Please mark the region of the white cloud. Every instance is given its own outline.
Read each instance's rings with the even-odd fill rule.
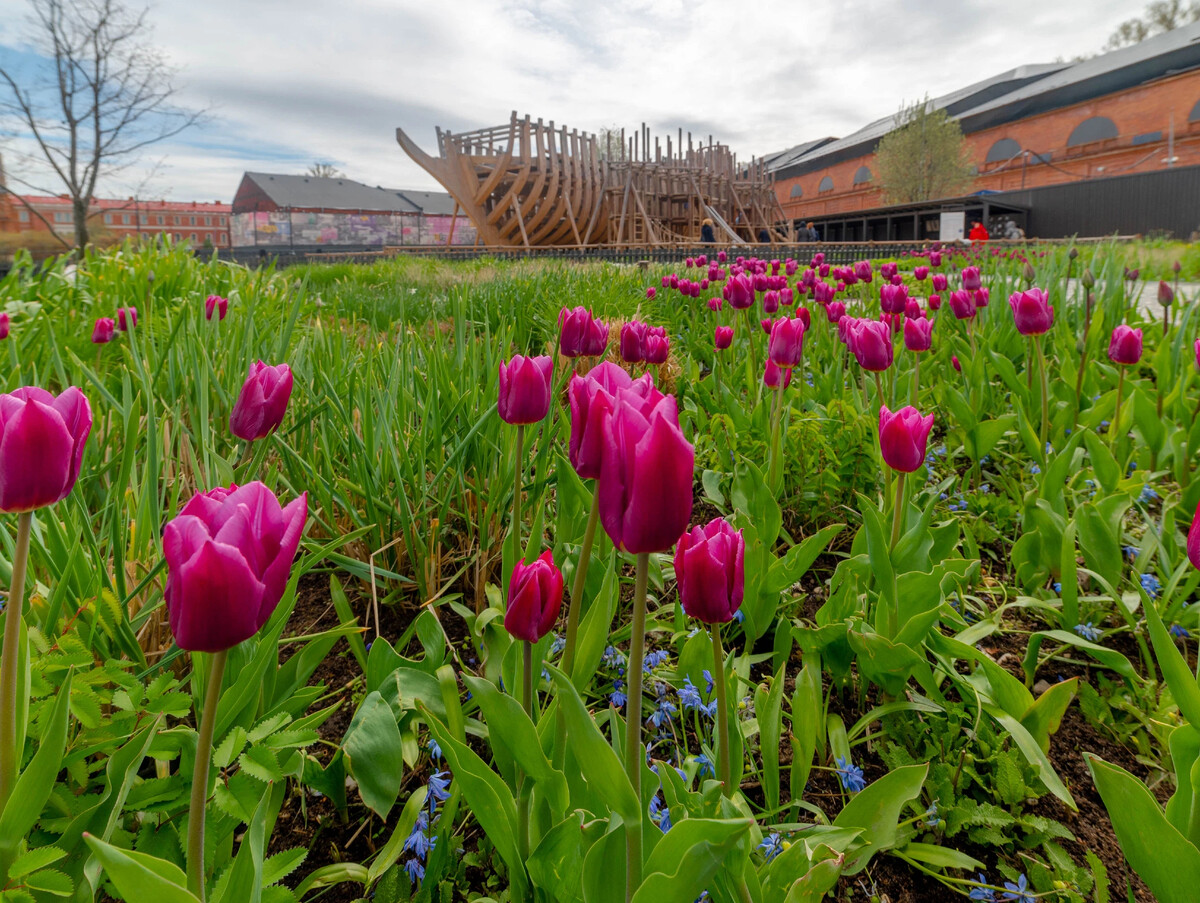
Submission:
[[[152,155],[163,159],[151,191],[178,199],[231,198],[244,169],[300,171],[312,160],[334,161],[354,179],[394,187],[435,188],[435,182],[406,157],[393,139],[396,125],[432,149],[434,124],[460,129],[502,124],[512,109],[590,132],[611,123],[634,128],[644,120],[664,136],[681,125],[731,143],[741,158],[773,151],[809,138],[845,134],[927,93],[934,96],[1019,65],[1097,50],[1120,20],[1136,14],[1142,5],[1119,0],[1049,4],[1039,0],[932,2],[925,0],[759,0],[735,4],[726,0],[502,0],[449,0],[437,4],[410,0],[218,0],[167,0],[152,10],[156,41],[180,69],[181,100],[213,111],[212,121]],[[0,44],[14,45],[27,6],[19,0],[0,0]]]

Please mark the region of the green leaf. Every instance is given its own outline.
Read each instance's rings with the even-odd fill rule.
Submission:
[[[984,704],[984,710],[995,719],[1010,733],[1021,752],[1050,792],[1056,796],[1074,811],[1078,811],[1075,802],[1037,742],[1020,722],[994,705]]]
[[[1085,501],[1076,511],[1075,519],[1077,527],[1080,548],[1088,568],[1100,574],[1116,589],[1120,586],[1124,565],[1118,540],[1111,530],[1108,523],[1094,503]]]
[[[29,850],[18,857],[9,870],[9,878],[16,878],[45,867],[51,864],[67,855],[65,851],[57,847],[43,847]]]
[[[527,867],[534,886],[549,892],[557,903],[580,903],[583,899],[582,882],[586,848],[584,844],[583,823],[583,813],[577,810],[545,833],[529,857]]]
[[[1120,845],[1133,870],[1147,885],[1159,903],[1192,903],[1196,897],[1196,888],[1200,886],[1200,851],[1183,836],[1166,818],[1155,800],[1143,783],[1126,771],[1089,753],[1084,753],[1094,781],[1111,819]]]
[[[1165,680],[1180,711],[1191,725],[1200,727],[1200,688],[1194,675],[1164,625],[1155,605],[1148,603],[1145,607],[1146,620],[1154,650]]]
[[[1074,697],[1078,686],[1078,677],[1056,683],[1045,691],[1020,719],[1022,724],[1039,744],[1044,752],[1049,752],[1050,738],[1058,729],[1065,711]]]
[[[607,644],[617,599],[617,568],[613,565],[616,553],[610,553],[609,562],[599,593],[582,617],[577,638],[576,654],[572,678],[575,687],[581,692],[585,691],[595,674]]]
[[[713,819],[687,818],[677,824],[661,838],[645,864],[642,883],[633,896],[633,903],[662,903],[667,900],[678,901],[695,900],[721,867],[724,858],[754,823],[748,819]]]
[[[1106,443],[1093,431],[1089,429],[1084,434],[1084,439],[1092,465],[1098,481],[1106,494],[1114,492],[1121,477],[1120,467]]]
[[[283,780],[283,775],[275,754],[270,748],[263,746],[255,746],[246,751],[241,757],[239,761],[242,770],[252,777],[265,783]]]
[[[102,865],[109,878],[125,900],[152,901],[159,903],[199,903],[198,899],[186,889],[186,877],[183,871],[172,863],[150,855],[130,850],[121,850],[91,835],[85,835],[85,839]]]
[[[366,884],[373,885],[397,862],[403,850],[403,846],[418,818],[427,798],[427,788],[421,787],[411,794],[388,841],[372,862],[368,872]]]
[[[304,861],[310,851],[304,847],[285,850],[267,858],[263,864],[262,882],[264,886],[275,884],[292,874]]]
[[[343,744],[349,769],[356,779],[364,803],[382,817],[386,817],[398,798],[404,769],[400,734],[393,711],[378,691],[373,691],[364,700],[347,730]]]
[[[977,869],[981,870],[985,868],[985,864],[971,856],[961,851],[935,844],[916,842],[910,842],[899,851],[899,855],[903,858],[922,863],[934,868]]]
[[[1030,635],[1024,665],[1027,681],[1032,682],[1036,671],[1035,667],[1042,642],[1047,639],[1075,647],[1086,652],[1098,662],[1126,679],[1132,686],[1138,684],[1141,680],[1133,666],[1125,655],[1115,650],[1087,641],[1073,632],[1060,630],[1038,632]]]
[[[770,680],[770,687],[768,692],[757,686],[755,692],[755,710],[757,714],[760,738],[760,748],[764,772],[763,788],[768,808],[778,808],[780,800],[780,744],[782,725],[782,705],[783,691],[786,679],[786,662]]]
[[[68,876],[62,872],[51,869],[44,869],[28,875],[23,883],[28,888],[57,897],[68,897],[74,892],[74,884]]]
[[[844,869],[847,854],[839,853],[814,863],[804,875],[795,881],[788,890],[784,903],[821,903],[836,884]],[[822,845],[817,848],[823,851],[830,849]]]
[[[845,527],[841,524],[834,524],[825,527],[788,550],[784,556],[770,565],[763,591],[770,593],[779,593],[798,582],[828,545]]]
[[[625,903],[626,861],[625,827],[622,825],[603,835],[592,845],[585,857],[583,867],[583,896],[585,903]]]
[[[928,764],[907,766],[893,770],[854,795],[834,820],[833,826],[844,828],[863,827],[865,845],[853,852],[844,870],[846,874],[853,875],[865,868],[875,853],[892,848],[897,840],[899,816],[905,804],[919,795],[928,771]]]

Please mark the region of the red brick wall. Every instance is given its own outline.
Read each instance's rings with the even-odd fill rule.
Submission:
[[[981,169],[970,191],[1015,189],[1031,187],[1166,168],[1167,140],[1173,112],[1175,133],[1174,152],[1176,166],[1200,164],[1200,122],[1188,123],[1189,113],[1200,98],[1200,70],[1169,77],[1118,93],[967,135],[965,140],[973,160]],[[802,218],[877,207],[886,203],[878,184],[851,185],[855,170],[864,165],[875,171],[874,153],[814,172],[776,182],[776,193],[788,217]],[[1117,139],[1067,149],[1068,136],[1079,123],[1094,116],[1106,116],[1117,125]],[[1006,137],[1034,153],[1051,153],[1050,164],[1022,165],[1019,157],[1008,165],[983,163],[991,146]],[[1161,141],[1133,146],[1133,136],[1161,130]],[[833,178],[834,190],[822,193],[817,189],[825,175]],[[803,198],[790,198],[791,187],[798,183],[803,191]]]

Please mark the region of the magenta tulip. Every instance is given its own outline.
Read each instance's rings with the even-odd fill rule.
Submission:
[[[753,282],[747,277],[743,275],[737,275],[731,277],[725,284],[723,289],[724,297],[731,307],[738,310],[747,309],[753,304],[755,293]]]
[[[234,435],[249,442],[264,438],[279,427],[284,417],[293,387],[293,375],[287,363],[271,367],[260,360],[251,365],[248,376],[230,414],[230,428]],[[501,382],[503,395],[504,376],[502,367]]]
[[[623,389],[632,389],[645,398],[658,393],[649,374],[645,374],[636,381],[620,366],[612,362],[601,362],[585,376],[572,375],[568,390],[568,395],[571,418],[571,430],[568,449],[570,462],[582,479],[595,479],[600,473],[606,418],[611,414],[616,394]]]
[[[948,286],[948,281],[946,276],[940,272],[933,275],[931,280],[933,289],[937,292],[943,292],[947,290]]]
[[[271,616],[283,595],[307,517],[307,493],[282,508],[274,494],[259,481],[239,487],[219,488],[195,495],[163,529],[163,545],[168,571],[165,594],[170,629],[179,647],[188,651],[219,652],[231,648],[256,634]]]
[[[1195,343],[1195,350],[1196,366],[1199,371],[1200,369],[1200,339],[1197,339]]]
[[[898,264],[893,262],[888,262],[881,265],[879,269],[880,275],[883,280],[890,283],[895,276],[898,275]]]
[[[800,317],[790,318],[784,317],[773,322],[768,343],[768,358],[781,368],[789,368],[797,366],[802,359],[805,328],[804,321]]]
[[[1160,280],[1158,288],[1158,302],[1164,307],[1169,306],[1174,300],[1174,292],[1171,287],[1167,282]]]
[[[517,354],[508,363],[501,363],[499,367],[499,383],[498,410],[501,418],[507,423],[515,425],[524,425],[536,423],[544,419],[549,410],[553,364],[550,356],[528,357]]]
[[[873,281],[873,271],[870,262],[865,260],[859,262],[854,265],[853,274],[856,279],[864,283]]]
[[[977,308],[984,308],[988,307],[990,294],[987,287],[978,289],[973,292],[973,299]]]
[[[780,296],[778,291],[769,290],[764,293],[762,301],[764,313],[771,314],[778,312],[780,305]]]
[[[930,350],[932,333],[934,321],[923,318],[906,318],[904,324],[904,339],[906,348],[910,351],[921,352]]]
[[[54,504],[67,496],[77,481],[84,449],[92,424],[92,416],[88,400],[78,388],[70,387],[56,397],[40,387],[20,387],[10,394],[0,395],[0,511],[14,513],[26,512]]]
[[[951,363],[953,367],[956,371],[961,373],[962,368],[961,363],[956,355],[952,355]]]
[[[627,389],[617,393],[613,410],[604,433],[601,472],[596,489],[601,523],[616,546],[630,553],[662,552],[671,548],[686,528],[691,515],[693,494],[694,450],[681,431],[674,397],[644,398]]]
[[[638,363],[644,361],[644,343],[645,325],[639,321],[632,321],[623,324],[620,331],[620,354],[623,361],[627,363]]]
[[[1021,334],[1029,336],[1043,334],[1050,329],[1054,321],[1054,308],[1049,303],[1047,293],[1040,288],[1032,288],[1026,291],[1012,294],[1009,299],[1016,327]]]
[[[665,363],[669,355],[669,338],[663,334],[648,331],[643,340],[643,349],[644,359],[647,364],[658,365]]]
[[[714,342],[716,350],[724,350],[731,347],[734,335],[734,331],[732,327],[724,326],[717,326],[715,329]]]
[[[892,364],[894,352],[889,324],[877,321],[862,319],[854,322],[851,329],[849,345],[850,349],[861,366],[868,371],[879,372],[887,370]]]
[[[560,352],[565,356],[571,358],[582,356],[598,356],[604,354],[608,344],[608,328],[602,323],[594,318],[592,312],[581,306],[571,309],[563,308],[559,314],[560,336]]]
[[[652,286],[647,288],[646,293],[646,297],[649,299],[653,299],[656,294],[656,288]]]
[[[0,311],[0,341],[5,339],[10,335],[11,322],[8,314]]]
[[[723,299],[719,297],[715,296],[708,299],[707,304],[710,310],[714,312],[720,312],[723,305]]]
[[[904,313],[908,295],[907,287],[902,285],[894,285],[889,283],[881,286],[880,292],[882,310],[887,313],[895,313],[900,314]]]
[[[509,634],[518,639],[535,644],[551,631],[559,615],[564,588],[564,581],[561,572],[554,564],[551,550],[547,550],[530,565],[519,560],[514,567],[509,586],[507,611],[504,620],[504,627]]]
[[[1113,331],[1108,352],[1109,357],[1114,363],[1126,365],[1133,365],[1139,362],[1142,352],[1142,330],[1132,328],[1123,324],[1116,327]]]
[[[792,379],[793,371],[791,368],[781,368],[772,361],[768,359],[765,366],[763,381],[764,385],[772,389],[777,389],[780,385],[782,379],[782,384],[785,389],[789,386]]]
[[[929,309],[933,311],[939,311],[942,304],[942,300],[939,294],[932,294],[929,296],[928,303]]]
[[[206,297],[205,306],[205,315],[207,320],[212,320],[215,311],[217,313],[219,321],[223,321],[226,317],[228,306],[228,299],[217,295],[210,295]]]
[[[929,266],[919,265],[914,268],[913,274],[915,279],[919,281],[923,281],[929,276]]]
[[[114,337],[115,324],[111,318],[105,318],[103,317],[96,320],[93,331],[91,341],[95,344],[104,344],[110,342]]]
[[[118,308],[117,315],[117,329],[120,331],[127,331],[128,329],[137,325],[137,309],[134,307],[123,308]]]
[[[835,297],[835,287],[823,281],[818,281],[813,284],[813,298],[815,302],[825,304],[832,302]]]
[[[968,291],[975,291],[981,287],[981,276],[980,269],[975,266],[968,266],[962,270],[961,274],[962,288]]]
[[[845,316],[846,312],[845,303],[838,301],[834,301],[825,305],[825,312],[830,323],[837,323]]]
[[[880,410],[879,423],[880,446],[885,463],[894,470],[904,473],[911,473],[918,469],[925,459],[927,442],[934,418],[932,413],[924,417],[913,407],[909,406],[892,413],[885,404]]]
[[[942,254],[938,251],[931,251],[929,255],[930,262],[930,266],[937,267],[941,265],[942,261]]]
[[[742,603],[744,590],[744,562],[745,542],[741,531],[735,529],[723,518],[716,518],[704,527],[698,526],[680,536],[674,558],[674,565],[681,605],[687,615],[709,624],[727,623],[732,620]]]
[[[910,297],[905,304],[904,316],[909,319],[922,319],[926,317],[926,312],[922,309],[918,300]]]
[[[1200,568],[1200,505],[1198,505],[1188,534],[1187,545],[1187,551],[1189,559],[1195,568]]]
[[[976,307],[974,298],[971,292],[966,290],[956,290],[950,294],[950,306],[956,317],[961,320],[973,318],[976,314]]]

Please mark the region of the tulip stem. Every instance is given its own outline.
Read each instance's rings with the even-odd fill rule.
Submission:
[[[574,679],[574,664],[579,620],[588,569],[599,515],[598,494],[594,487],[592,505],[572,584],[569,604],[564,647],[561,663],[563,672],[570,679]],[[555,767],[561,770],[565,757],[566,725],[565,716],[560,707],[556,715],[556,740],[553,754]]]
[[[1027,338],[1028,351],[1027,352],[1027,361],[1033,358],[1035,353],[1035,339],[1033,335],[1029,335]],[[1031,366],[1027,365],[1027,388],[1031,394],[1033,382],[1033,371]]]
[[[514,463],[514,486],[512,532],[514,549],[513,564],[519,561],[523,556],[521,541],[521,506],[523,467],[523,455],[524,425],[517,425],[515,458]]]
[[[879,372],[875,370],[874,377],[880,409],[884,406],[885,402],[881,378]]]
[[[723,786],[723,792],[726,797],[731,797],[734,780],[731,765],[729,723],[723,649],[720,636],[721,627],[720,623],[712,623],[710,627],[713,654],[714,672],[714,684],[717,698],[718,752],[718,776]]]
[[[1125,370],[1124,366],[1119,365],[1119,375],[1116,393],[1116,400],[1114,416],[1110,428],[1110,444],[1113,450],[1115,457],[1117,450],[1118,438],[1121,415],[1121,410]]]
[[[919,351],[915,356],[911,397],[911,403],[914,407],[918,404],[919,382],[920,356]]]
[[[519,850],[522,860],[528,860],[530,849],[530,832],[529,828],[530,816],[531,792],[523,770],[519,770],[518,783],[519,807],[518,812],[519,842]],[[523,640],[522,707],[531,720],[533,720],[533,644]]]
[[[188,889],[203,903],[205,899],[204,864],[204,848],[207,789],[215,723],[227,653],[226,649],[212,655],[198,737],[189,811],[187,853],[187,873]]]
[[[889,549],[894,550],[900,538],[904,519],[904,494],[906,473],[898,471],[896,481],[891,539]]]
[[[1049,454],[1047,448],[1049,437],[1049,395],[1047,371],[1044,348],[1041,341],[1035,341],[1031,338],[1036,347],[1040,378],[1041,402],[1041,421],[1040,444],[1041,451],[1047,463]]]
[[[768,474],[768,485],[773,495],[778,493],[778,475],[780,452],[779,446],[780,442],[780,425],[783,402],[784,385],[790,374],[790,370],[780,369],[779,374],[779,379],[775,392],[775,397],[772,416]]]
[[[628,668],[628,684],[626,730],[626,770],[640,810],[641,806],[641,773],[645,761],[641,741],[641,719],[643,684],[643,669],[649,553],[637,553],[636,572],[631,629],[631,641]],[[642,827],[640,819],[637,824],[626,824],[627,866],[626,899],[628,903],[641,883],[642,871]]]
[[[0,812],[4,808],[13,790],[16,781],[20,755],[17,745],[17,703],[20,639],[25,583],[33,512],[21,512],[18,517],[17,539],[12,571],[12,584],[6,614],[2,658],[0,662]]]

